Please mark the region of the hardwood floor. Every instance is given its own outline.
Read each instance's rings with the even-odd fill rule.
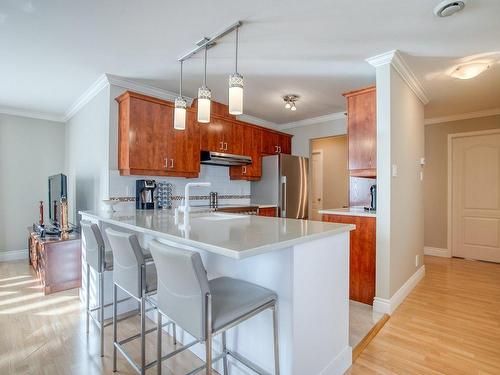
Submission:
[[[349,371],[349,375],[368,374],[423,374],[438,375],[500,374],[500,265],[456,259],[426,257],[426,276],[362,353]],[[85,333],[85,321],[76,290],[44,296],[42,290],[26,262],[0,263],[0,374],[111,374],[111,328],[106,328],[105,357],[101,360],[98,354],[98,331],[92,327],[88,339]],[[169,375],[183,374],[202,363],[189,352],[163,363],[163,373]],[[125,335],[138,330],[138,318],[123,324],[120,330]],[[120,374],[135,374],[127,362],[119,355],[118,369]],[[149,334],[147,351],[151,359],[155,352],[156,334]],[[170,337],[164,335],[164,351],[171,347]],[[154,367],[148,373],[156,373]],[[134,342],[130,347],[139,347]]]
[[[70,374],[92,375],[97,374],[112,374],[112,327],[105,328],[105,358],[99,357],[99,331],[91,324],[89,336],[85,335],[85,314],[76,289],[45,296],[33,272],[26,262],[16,262],[0,263],[0,375],[21,374],[65,375]],[[163,362],[162,374],[171,375],[183,374],[203,364],[200,360],[189,352],[184,352],[172,359]],[[135,317],[120,323],[119,333],[129,336],[139,331],[139,318]],[[147,336],[147,361],[153,360],[156,352],[156,333],[152,333]],[[120,374],[137,374],[119,353],[118,358],[118,370]],[[139,348],[139,341],[126,344],[138,362]],[[164,354],[172,348],[171,338],[165,332],[163,343]],[[146,372],[150,374],[156,373],[156,366]],[[147,328],[153,327],[152,322]]]
[[[349,375],[368,374],[426,374],[473,375],[500,374],[500,265],[496,264],[457,259],[425,257],[426,276],[394,314],[357,360],[348,373]]]

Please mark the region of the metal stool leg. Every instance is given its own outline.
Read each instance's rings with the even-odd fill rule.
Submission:
[[[227,331],[223,331],[222,334],[222,350],[225,355],[224,354],[223,361],[223,375],[228,375],[228,368],[227,351],[226,332]]]
[[[212,304],[211,295],[207,293],[206,300],[206,339],[205,343],[206,351],[206,364],[205,362],[206,370],[206,375],[211,375],[212,365]]]
[[[177,345],[176,327],[176,324],[174,323],[172,324],[173,330],[173,344],[176,345]]]
[[[161,359],[162,355],[162,317],[161,313],[157,310],[157,375],[161,375],[162,369],[162,363]]]
[[[87,279],[86,284],[86,331],[87,335],[89,332],[89,328],[90,300],[90,267],[88,263],[87,262],[86,268],[87,266],[86,275]]]
[[[117,351],[116,344],[118,340],[117,339],[117,288],[116,284],[113,283],[113,372],[117,372]]]
[[[145,355],[146,355],[145,350],[145,314],[146,314],[145,301],[144,292],[140,302],[141,309],[140,307],[141,319],[141,330],[140,334],[141,344],[141,375],[144,375],[145,373],[146,360]]]
[[[99,295],[100,303],[99,311],[100,331],[100,354],[102,358],[104,355],[104,283],[103,274],[101,271],[99,274],[99,291],[100,297]]]
[[[273,316],[273,326],[274,344],[274,348],[275,370],[275,375],[279,375],[280,374],[279,365],[279,345],[278,324],[278,310],[277,301],[272,308]]]

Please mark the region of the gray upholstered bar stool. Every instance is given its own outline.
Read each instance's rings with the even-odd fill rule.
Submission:
[[[107,227],[106,232],[113,254],[113,261],[114,265],[113,278],[113,371],[117,371],[117,349],[125,357],[135,370],[141,374],[145,374],[145,371],[156,364],[156,360],[146,364],[145,347],[145,339],[146,334],[156,331],[157,327],[147,330],[145,325],[146,321],[146,297],[155,293],[157,288],[157,278],[155,265],[151,258],[147,260],[145,257],[136,235],[116,231]],[[140,303],[140,312],[141,324],[140,333],[119,341],[117,338],[117,289],[119,288]],[[141,347],[141,363],[137,364],[126,351],[123,345],[140,337]],[[160,325],[160,330],[165,326],[173,323],[169,322],[164,325]],[[176,344],[175,331],[175,324],[174,327],[174,344]]]
[[[277,309],[278,299],[276,293],[263,287],[242,280],[225,277],[217,278],[209,281],[199,252],[191,251],[172,247],[154,240],[150,245],[150,250],[157,267],[158,277],[157,305],[159,314],[158,327],[162,325],[161,318],[163,314],[195,337],[195,341],[167,355],[162,356],[161,339],[161,328],[158,332],[157,350],[158,374],[161,374],[161,361],[169,358],[188,347],[204,341],[206,349],[206,361],[204,366],[194,370],[190,374],[200,371],[204,368],[207,375],[211,374],[212,363],[222,359],[223,363],[224,375],[228,374],[228,355],[259,374],[268,374],[257,365],[236,352],[228,349],[226,345],[226,331],[244,321],[268,309],[273,311],[273,320],[275,373],[279,375],[279,355]],[[222,334],[222,353],[212,359],[212,337],[218,334]]]
[[[104,328],[112,323],[104,324],[104,308],[113,305],[111,304],[104,305],[104,271],[113,271],[113,261],[111,252],[106,252],[103,238],[99,227],[89,221],[81,220],[82,238],[82,243],[86,250],[85,256],[85,260],[87,264],[86,279],[86,333],[89,334],[89,317],[96,325],[100,332],[100,352],[101,358],[104,354],[103,350],[104,344]],[[96,307],[90,308],[90,274],[91,268],[98,276],[98,289],[99,301]],[[98,310],[98,315],[97,320],[93,313]]]

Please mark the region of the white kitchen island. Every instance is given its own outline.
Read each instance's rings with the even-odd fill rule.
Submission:
[[[190,213],[190,226],[184,229],[182,215],[178,219],[169,211],[138,210],[130,212],[101,213],[97,212],[80,212],[82,218],[97,223],[102,230],[110,226],[118,230],[136,233],[145,248],[153,238],[169,244],[200,252],[209,277],[228,276],[249,281],[276,291],[279,299],[279,330],[281,375],[343,374],[351,364],[351,348],[348,341],[349,335],[349,232],[355,226],[313,221],[254,216],[213,213]],[[228,347],[250,359],[269,372],[273,374],[273,341],[271,312],[267,311],[228,331]],[[238,362],[230,362],[230,375],[253,373]],[[105,302],[111,301],[112,278],[109,273],[106,278]],[[178,326],[177,337],[182,342],[190,342],[191,337]],[[200,357],[204,359],[204,346],[196,345],[191,350]],[[214,348],[216,352],[220,347],[220,337],[214,337]],[[215,363],[214,368],[221,373],[221,363]]]

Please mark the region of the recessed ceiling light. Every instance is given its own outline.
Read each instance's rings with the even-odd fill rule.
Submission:
[[[438,4],[434,10],[434,14],[439,17],[447,17],[452,15],[464,9],[465,5],[465,1],[455,1],[445,0]]]
[[[476,77],[485,71],[490,68],[490,64],[482,62],[472,62],[457,66],[449,75],[455,78],[464,80],[469,79]]]

